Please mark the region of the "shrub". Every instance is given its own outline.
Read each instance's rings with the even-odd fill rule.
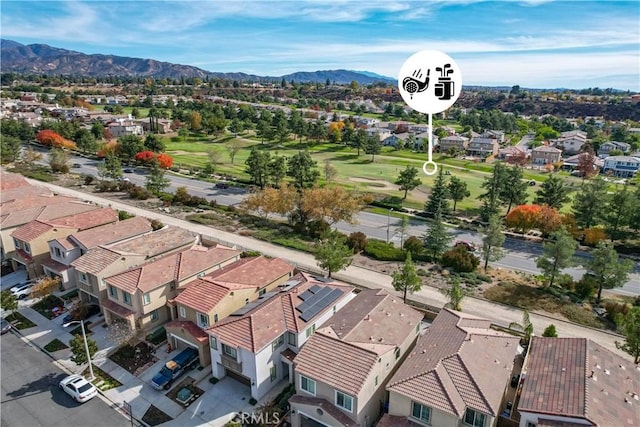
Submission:
[[[94,180],[94,176],[92,175],[85,175],[84,178],[84,185],[90,185],[92,184]]]
[[[155,219],[153,219],[150,224],[152,228],[152,230],[156,231],[164,227],[164,223],[163,225],[159,220]]]
[[[585,274],[579,281],[574,283],[574,291],[576,295],[580,300],[584,300],[592,297],[595,293],[598,288],[598,283],[596,279],[592,275]]]
[[[191,199],[191,195],[190,195],[187,190],[185,186],[177,188],[177,189],[173,197],[172,203],[176,204],[187,205]]]
[[[441,263],[443,266],[451,268],[458,272],[473,272],[479,264],[480,260],[465,248],[460,245],[446,252],[442,256]]]
[[[629,310],[629,305],[625,303],[609,302],[605,303],[606,315],[607,319],[613,322],[615,322],[616,317],[620,314],[621,315],[626,315]]]
[[[424,245],[422,241],[418,237],[414,236],[410,236],[405,242],[403,247],[405,251],[410,252],[413,258],[417,259],[420,254],[424,251]]]
[[[584,244],[591,246],[595,246],[599,242],[608,238],[606,233],[603,228],[597,227],[594,227],[583,230],[584,241],[583,239]]]
[[[128,190],[128,194],[130,198],[138,200],[145,200],[151,198],[153,195],[150,191],[145,188],[135,185],[134,185]]]
[[[123,221],[127,219],[135,217],[135,215],[130,213],[126,211],[118,211],[118,217],[119,221]]]
[[[330,230],[330,226],[327,222],[323,220],[317,221],[310,221],[308,225],[308,231],[311,238],[315,239],[319,238],[328,231]]]
[[[146,336],[146,341],[147,341],[155,345],[159,344],[164,341],[166,340],[166,331],[164,327],[160,327],[151,333]]]
[[[542,335],[544,337],[558,337],[555,325],[551,324],[549,324],[545,329]]]
[[[405,261],[405,254],[401,249],[394,247],[392,243],[387,243],[383,241],[373,239],[368,241],[364,251],[365,254],[373,258],[378,260],[391,261]]]
[[[119,186],[117,182],[114,181],[104,180],[98,183],[96,187],[96,191],[99,192],[113,192],[118,191]]]
[[[364,233],[360,232],[354,232],[349,235],[347,242],[348,246],[352,249],[354,253],[359,253],[363,251],[366,247],[367,243],[367,237]]]

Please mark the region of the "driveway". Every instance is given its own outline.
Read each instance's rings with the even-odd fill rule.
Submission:
[[[0,290],[5,291],[3,290],[9,289],[15,285],[19,283],[23,283],[27,281],[27,272],[24,270],[19,270],[1,277],[0,280]]]

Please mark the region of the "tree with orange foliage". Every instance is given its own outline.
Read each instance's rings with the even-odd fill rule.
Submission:
[[[157,160],[160,167],[166,169],[170,168],[173,164],[173,158],[168,155],[164,153],[162,153],[157,156]]]
[[[102,145],[102,147],[98,150],[97,155],[100,158],[104,158],[116,153],[118,146],[118,144],[116,140],[112,140]]]
[[[519,205],[508,213],[505,219],[506,225],[511,228],[514,228],[522,233],[525,233],[538,225],[538,219],[541,208],[539,205]]]
[[[134,157],[135,160],[142,163],[148,164],[152,162],[156,158],[156,154],[153,152],[148,150],[146,151],[138,152]]]
[[[42,145],[51,146],[59,146],[63,143],[64,138],[56,132],[49,129],[45,129],[40,131],[36,134],[36,138]]]
[[[547,236],[561,228],[563,224],[561,216],[557,209],[550,207],[546,205],[542,205],[537,215],[537,224],[536,228],[540,230],[543,234],[543,235]]]

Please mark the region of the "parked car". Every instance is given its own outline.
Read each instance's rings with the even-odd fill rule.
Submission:
[[[215,188],[224,189],[225,189],[229,188],[229,184],[225,182],[218,182],[215,184]]]
[[[73,163],[72,166],[72,168],[80,168],[83,166],[79,163]]]
[[[80,403],[83,403],[91,399],[97,395],[97,390],[95,386],[83,377],[80,375],[70,375],[62,380],[59,384],[59,387],[68,394],[75,400]]]
[[[536,181],[532,180],[531,179],[528,183],[529,186],[534,186],[536,185]]]
[[[2,335],[10,331],[12,327],[11,323],[5,319],[4,318],[0,318],[0,334],[2,334]]]
[[[130,168],[126,168],[122,170],[124,171],[122,172],[127,173],[134,173],[134,170]]]
[[[96,314],[100,313],[100,307],[95,304],[90,304],[85,306],[86,310],[81,306],[71,311],[68,315],[63,318],[63,323],[68,323],[74,321],[86,320]]]
[[[18,284],[11,288],[11,291],[14,296],[18,299],[24,299],[30,296],[34,283],[24,283],[22,284]]]
[[[475,244],[471,242],[467,241],[460,240],[456,242],[454,246],[456,247],[461,246],[465,247],[468,251],[473,252],[475,252],[477,248]]]

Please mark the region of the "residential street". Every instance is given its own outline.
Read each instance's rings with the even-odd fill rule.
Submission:
[[[256,250],[273,257],[280,257],[306,270],[320,272],[312,255],[257,240],[178,219],[158,212],[141,209],[118,202],[105,199],[93,194],[87,194],[74,190],[32,180],[28,180],[34,185],[46,186],[57,192],[118,209],[123,210],[152,219],[157,219],[164,224],[185,228],[204,235],[223,244],[236,244],[239,248]],[[535,328],[535,334],[540,335],[547,325],[554,323],[560,337],[584,337],[589,338],[626,358],[631,357],[616,348],[615,341],[623,339],[619,336],[602,331],[588,328],[546,316],[541,313],[532,313],[531,320]],[[522,311],[513,307],[505,306],[474,298],[466,298],[463,302],[463,311],[489,319],[498,324],[506,326],[512,322],[522,322]],[[333,275],[336,279],[375,288],[381,287],[394,292],[391,285],[392,277],[359,267],[352,266],[347,269]],[[419,292],[411,296],[412,300],[435,306],[443,306],[447,300],[437,289],[426,287]]]

